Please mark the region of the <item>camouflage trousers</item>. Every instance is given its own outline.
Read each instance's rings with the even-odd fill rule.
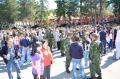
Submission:
[[[98,63],[91,63],[90,66],[90,72],[91,78],[95,78],[96,76],[100,76],[101,78],[101,73],[100,64]]]
[[[69,67],[72,59],[69,53],[69,52],[64,53],[66,54],[66,59],[65,66],[66,68]]]

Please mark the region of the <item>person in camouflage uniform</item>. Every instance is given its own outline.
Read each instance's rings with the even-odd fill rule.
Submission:
[[[96,34],[92,33],[90,36],[90,37],[92,40],[90,47],[89,54],[90,66],[90,70],[91,78],[94,79],[102,79],[101,76],[101,69],[100,68],[101,60],[100,56],[101,58],[101,52],[100,47],[98,43],[97,41],[96,43],[98,36]],[[97,77],[96,78],[96,76],[97,76]]]
[[[64,44],[65,50],[66,60],[65,65],[67,74],[68,73],[70,73],[69,69],[71,60],[72,59],[69,52],[70,40],[70,33],[68,33],[66,39],[64,40]]]
[[[45,37],[48,41],[48,45],[50,48],[52,52],[53,42],[54,40],[53,35],[50,29],[49,28],[46,32],[46,37]]]
[[[66,50],[65,45],[65,40],[64,33],[61,29],[60,31],[61,35],[60,37],[61,41],[60,39],[60,44],[61,56],[64,56],[65,54],[65,48]]]

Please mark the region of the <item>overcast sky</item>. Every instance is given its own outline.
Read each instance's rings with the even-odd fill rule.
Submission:
[[[55,0],[48,0],[48,8],[51,9],[56,9],[57,6],[55,2],[53,1]]]

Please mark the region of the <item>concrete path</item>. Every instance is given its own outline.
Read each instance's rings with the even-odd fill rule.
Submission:
[[[120,79],[120,60],[117,61],[112,59],[114,59],[114,53],[110,52],[112,53],[109,53],[106,55],[102,57],[101,67],[102,69],[102,75],[103,79]],[[71,74],[67,74],[65,71],[65,57],[61,57],[59,52],[54,52],[54,62],[52,66],[51,67],[51,79],[72,79],[72,71],[71,72]],[[21,69],[22,79],[33,79],[32,73],[31,70],[31,65],[24,65]],[[0,60],[0,79],[8,79],[8,76],[6,72],[6,68],[4,63],[1,57]],[[89,75],[89,68],[85,69],[85,72],[88,77],[89,77],[90,73]],[[16,74],[13,68],[13,73],[14,79],[16,79]],[[71,71],[72,69],[72,67],[71,65],[70,69]]]

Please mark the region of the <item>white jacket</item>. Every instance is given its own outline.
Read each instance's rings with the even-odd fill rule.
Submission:
[[[120,42],[120,30],[117,31],[116,42]]]

